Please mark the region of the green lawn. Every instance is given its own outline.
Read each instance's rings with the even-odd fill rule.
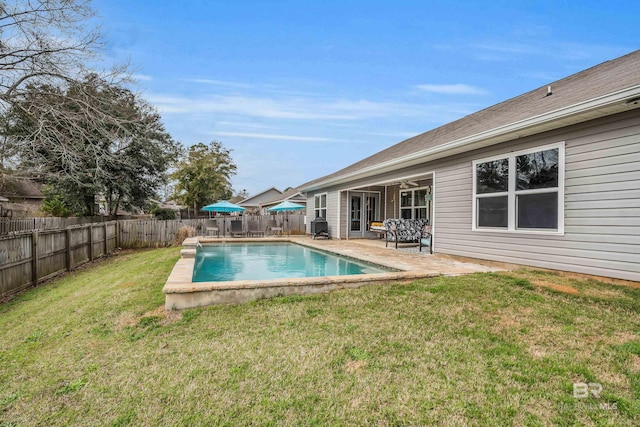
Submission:
[[[307,297],[276,298],[243,305],[209,307],[168,314],[162,310],[162,286],[178,256],[177,248],[124,253],[34,289],[0,306],[0,426],[63,425],[384,425],[640,425],[640,289],[570,279],[545,272],[517,272],[428,279],[406,284],[388,284]],[[574,399],[573,384],[579,382],[602,384],[601,398]]]

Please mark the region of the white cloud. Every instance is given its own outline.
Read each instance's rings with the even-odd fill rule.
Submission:
[[[253,138],[262,139],[285,140],[298,141],[313,141],[334,142],[338,142],[337,140],[329,138],[319,137],[299,136],[289,135],[273,134],[261,133],[239,132],[217,132],[214,134],[225,136],[233,136]]]
[[[353,120],[358,117],[353,114],[348,114],[339,110],[326,108],[318,109],[308,104],[302,99],[286,99],[282,100],[269,98],[238,96],[211,95],[205,98],[182,96],[160,95],[149,95],[148,99],[162,112],[169,113],[192,114],[210,113],[279,119],[318,120]]]
[[[562,59],[562,62],[591,60],[594,58],[612,58],[625,53],[631,50],[620,46],[612,46],[567,42],[556,42],[545,40],[545,41],[527,42],[515,43],[517,42],[490,41],[478,43],[473,43],[469,46],[474,53],[479,59],[498,60],[510,60],[512,55],[528,55]]]
[[[442,94],[461,95],[474,95],[489,94],[486,90],[472,86],[464,84],[444,84],[440,85],[434,84],[423,84],[417,86],[417,88],[424,91]]]
[[[183,79],[184,81],[202,84],[217,86],[221,86],[233,88],[243,88],[247,89],[253,87],[250,84],[237,82],[212,79],[200,78],[186,78],[188,79]]]
[[[136,73],[131,76],[134,80],[139,81],[149,81],[153,80],[153,77],[150,75]]]
[[[188,96],[178,95],[150,94],[146,97],[161,113],[198,115],[207,114],[216,114],[220,116],[239,116],[247,118],[259,118],[293,120],[312,120],[353,121],[394,117],[410,117],[439,122],[452,116],[459,116],[470,112],[469,105],[457,103],[431,104],[375,101],[326,98],[322,99],[302,97],[269,97],[230,95]]]

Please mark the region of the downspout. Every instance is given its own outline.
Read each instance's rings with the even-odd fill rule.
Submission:
[[[364,214],[363,216],[361,212],[361,238],[365,237],[366,228],[368,225],[368,213],[370,208],[369,204],[370,200],[370,191],[368,186],[368,190],[366,194],[366,199],[364,200],[365,204],[364,208]],[[362,224],[362,221],[364,218],[365,224],[363,228]]]
[[[436,175],[435,170],[432,174],[432,206],[431,204],[432,211],[431,228],[431,234],[432,232],[431,241],[431,248],[433,253],[435,253],[436,247],[435,248],[436,226],[436,215],[435,211],[436,203]]]
[[[347,217],[346,220],[346,228],[345,226],[346,232],[346,240],[349,240],[350,234],[350,213],[351,207],[349,198],[351,193],[347,189],[346,194],[346,209],[345,209]]]
[[[341,227],[341,216],[340,212],[341,196],[342,191],[338,191],[338,197],[337,216],[336,214],[337,222],[337,234],[336,234],[339,241],[341,238],[340,233]]]
[[[384,185],[385,189],[384,206],[384,212],[382,220],[387,219],[387,209],[388,191],[388,185]]]

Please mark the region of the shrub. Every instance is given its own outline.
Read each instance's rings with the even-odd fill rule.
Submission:
[[[67,217],[72,214],[71,210],[66,206],[66,204],[59,195],[52,195],[54,196],[49,196],[42,202],[41,209],[43,213],[56,217]]]
[[[156,219],[161,220],[172,220],[176,219],[176,215],[175,211],[172,210],[167,208],[162,208],[158,207],[154,209],[150,212],[155,216]]]
[[[192,237],[196,235],[196,232],[194,228],[189,226],[181,226],[176,233],[174,241],[176,245],[181,245],[184,240],[189,237]]]

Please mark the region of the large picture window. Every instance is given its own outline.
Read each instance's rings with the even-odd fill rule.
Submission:
[[[325,193],[321,194],[315,195],[314,199],[315,213],[315,218],[320,218],[318,217],[326,218],[327,204],[327,195],[328,194]]]
[[[552,145],[473,162],[473,170],[474,230],[491,229],[509,231],[525,231],[562,232],[563,217],[564,143]]]

